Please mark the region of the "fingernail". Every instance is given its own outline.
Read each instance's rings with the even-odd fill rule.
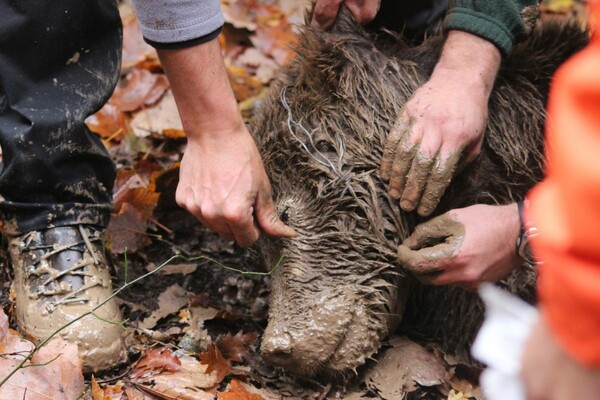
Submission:
[[[401,208],[406,211],[413,211],[414,209],[414,203],[410,201],[405,199],[406,200],[402,200],[400,203]]]
[[[431,214],[432,211],[430,207],[419,207],[417,211],[420,216],[425,217]]]
[[[391,189],[389,192],[390,197],[394,199],[398,199],[400,196],[400,195],[399,191],[395,189]]]

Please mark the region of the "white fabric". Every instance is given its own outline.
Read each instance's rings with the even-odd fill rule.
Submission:
[[[472,351],[474,357],[488,366],[482,374],[480,381],[481,386],[488,400],[525,400],[525,393],[521,375],[521,363],[525,342],[539,317],[538,310],[511,294],[490,284],[486,284],[481,287],[479,292],[486,306],[486,313],[485,320],[473,344]]]

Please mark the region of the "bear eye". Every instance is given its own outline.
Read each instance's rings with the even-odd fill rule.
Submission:
[[[287,223],[289,219],[289,206],[283,210],[283,211],[280,216],[280,219],[283,221],[281,222]]]

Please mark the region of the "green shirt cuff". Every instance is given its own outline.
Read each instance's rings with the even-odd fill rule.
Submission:
[[[445,23],[446,30],[459,30],[471,33],[489,41],[498,47],[504,57],[508,55],[512,49],[515,38],[510,30],[502,23],[486,14],[466,8],[456,7],[449,10],[446,16]]]

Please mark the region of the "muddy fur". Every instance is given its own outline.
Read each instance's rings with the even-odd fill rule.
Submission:
[[[252,128],[272,184],[279,213],[301,234],[294,240],[261,239],[257,247],[262,264],[273,266],[283,254],[284,264],[273,274],[269,324],[263,338],[262,351],[265,358],[301,375],[339,376],[354,370],[376,351],[384,339],[402,318],[404,331],[422,334],[437,340],[450,351],[462,352],[469,346],[482,317],[482,306],[475,295],[457,288],[424,287],[407,275],[396,260],[396,248],[418,221],[416,215],[404,213],[388,196],[378,171],[385,138],[402,106],[416,89],[427,80],[438,58],[444,39],[442,35],[433,36],[417,47],[408,47],[401,39],[387,32],[367,32],[355,24],[345,9],[331,31],[325,32],[304,28],[301,34],[297,57],[281,74],[255,118]],[[517,46],[509,59],[504,62],[490,100],[488,125],[481,156],[452,183],[435,214],[476,203],[504,204],[518,200],[543,176],[543,141],[544,107],[551,76],[559,64],[585,44],[588,35],[575,25],[546,24],[536,29],[528,41]],[[510,290],[531,301],[533,297],[534,272],[522,267],[505,284]],[[312,145],[306,134],[312,135]]]

